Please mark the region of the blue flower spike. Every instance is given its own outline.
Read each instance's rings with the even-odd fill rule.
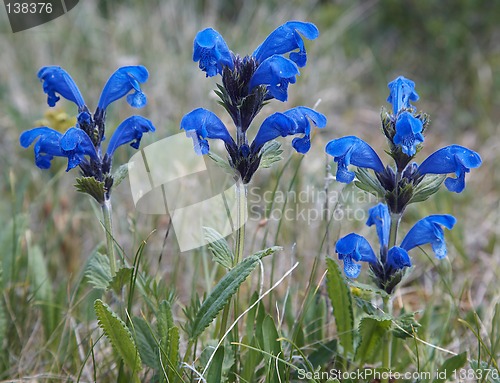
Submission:
[[[417,101],[419,97],[415,90],[415,83],[412,81],[402,76],[401,75],[387,85],[390,90],[390,94],[388,97],[387,101],[392,104],[393,108],[394,115],[396,115],[403,109],[412,108],[410,101]]]
[[[336,176],[337,181],[345,183],[349,183],[353,181],[355,177],[355,173],[348,170],[348,166],[352,164],[359,167],[372,169],[376,172],[380,173],[384,171],[384,165],[375,151],[366,142],[355,136],[346,136],[329,142],[326,147],[326,153],[334,157],[334,161],[338,163],[338,168]]]
[[[446,244],[444,240],[444,232],[442,227],[446,227],[448,229],[452,229],[456,222],[456,219],[450,215],[431,215],[418,221],[410,230],[402,241],[401,246],[404,250],[409,251],[415,247],[427,244],[431,244],[434,252],[437,258],[440,259],[444,258],[447,254]]]
[[[421,120],[413,116],[411,113],[404,111],[398,115],[395,126],[396,130],[396,133],[393,139],[394,144],[401,147],[403,153],[411,157],[416,153],[417,145],[425,141],[422,132],[423,128],[423,124]]]
[[[78,107],[77,125],[68,129],[64,134],[47,127],[39,127],[23,132],[20,137],[20,143],[22,147],[27,148],[36,141],[34,145],[35,163],[40,169],[49,169],[53,157],[64,157],[68,159],[66,172],[78,166],[83,176],[79,184],[79,190],[91,194],[101,205],[110,195],[110,190],[113,184],[113,177],[110,173],[112,164],[112,157],[117,147],[129,143],[133,148],[138,149],[143,133],[155,131],[152,122],[140,116],[132,116],[123,121],[117,128],[111,138],[105,154],[101,146],[105,136],[106,108],[113,102],[127,95],[127,100],[130,105],[138,108],[146,105],[146,98],[139,85],[148,79],[148,70],[142,66],[133,66],[121,67],[112,74],[105,85],[98,102],[96,112],[92,115],[87,107],[79,90],[74,81],[64,69],[56,66],[48,66],[40,69],[38,76],[43,83],[43,90],[48,96],[48,104],[54,107],[61,96],[75,103]],[[95,188],[87,178],[91,178],[104,184],[104,194]]]
[[[438,150],[432,154],[419,166],[418,171],[419,175],[432,174],[444,174],[455,173],[456,178],[448,177],[445,181],[445,185],[447,189],[453,192],[459,193],[463,191],[465,187],[465,174],[471,171],[470,169],[479,167],[482,162],[481,157],[474,151],[458,145],[451,145]]]
[[[206,77],[212,77],[218,74],[222,74],[224,66],[234,69],[234,64],[232,54],[222,36],[218,32],[211,28],[206,28],[198,33],[194,39],[193,48],[193,61],[199,62],[199,68],[206,73]]]
[[[60,98],[56,93],[70,101],[74,102],[81,110],[85,105],[84,100],[76,84],[69,74],[65,70],[58,66],[47,66],[41,68],[38,73],[38,77],[43,84],[43,90],[48,96],[47,102],[50,107],[54,107]]]
[[[360,261],[367,262],[373,264],[377,264],[378,260],[369,243],[365,238],[355,233],[351,233],[343,237],[337,241],[335,250],[340,260],[344,261],[344,273],[350,278],[356,278],[359,276],[361,269]]]

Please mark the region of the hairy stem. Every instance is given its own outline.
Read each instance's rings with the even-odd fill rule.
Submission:
[[[392,339],[392,333],[388,330],[385,335],[385,339],[382,356],[382,367],[385,371],[389,371],[391,368]],[[387,315],[392,316],[392,301],[389,295],[383,298],[383,310]],[[388,374],[385,374],[383,380],[382,378],[381,383],[389,383],[389,378]]]
[[[116,273],[116,263],[114,247],[113,231],[112,222],[112,210],[111,201],[107,198],[103,204],[102,203],[103,221],[104,227],[106,232],[107,250],[109,260],[111,275],[113,277]]]

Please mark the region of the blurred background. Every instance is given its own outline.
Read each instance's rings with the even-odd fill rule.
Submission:
[[[299,105],[314,106],[329,119],[327,127],[314,133],[311,152],[303,158],[283,145],[285,159],[269,169],[259,169],[251,184],[262,193],[277,188],[284,195],[314,187],[318,192],[325,189],[325,144],[332,139],[353,133],[370,143],[387,163],[380,126],[380,107],[389,107],[387,83],[400,74],[415,81],[420,98],[415,107],[430,114],[431,124],[418,162],[443,145],[462,144],[480,153],[484,165],[467,176],[467,189],[458,196],[444,189],[425,203],[410,207],[403,223],[403,230],[427,214],[450,213],[458,217],[458,225],[447,235],[450,256],[440,265],[417,250],[413,256],[415,267],[410,279],[400,293],[411,308],[417,310],[442,293],[442,281],[446,278],[450,296],[464,312],[475,306],[486,324],[492,318],[489,307],[499,299],[500,251],[498,240],[500,233],[500,173],[496,166],[500,159],[500,3],[469,0],[443,1],[421,0],[317,1],[186,0],[110,1],[84,0],[64,16],[37,28],[12,34],[4,10],[0,11],[0,223],[0,248],[2,252],[4,281],[10,273],[29,274],[25,257],[27,242],[40,246],[50,281],[61,296],[79,273],[91,251],[105,237],[96,220],[100,211],[87,195],[77,193],[73,187],[76,171],[65,174],[66,160],[55,158],[51,169],[43,172],[34,165],[32,148],[25,150],[18,145],[20,132],[47,123],[62,131],[72,124],[77,107],[63,100],[50,112],[36,72],[43,65],[59,65],[66,69],[76,81],[90,109],[94,109],[105,81],[118,66],[140,64],[147,66],[151,77],[143,86],[149,105],[138,113],[152,120],[158,132],[144,137],[142,147],[178,132],[182,115],[200,106],[216,112],[230,128],[230,121],[212,91],[220,77],[207,79],[192,60],[192,43],[197,31],[211,26],[220,32],[233,52],[248,55],[278,26],[291,19],[314,22],[321,32],[317,41],[306,41],[308,62],[296,84],[289,87],[289,100],[284,104],[274,101],[264,108],[254,126],[267,115]],[[133,254],[139,242],[152,232],[145,255],[159,276],[176,288],[181,302],[188,302],[200,265],[200,252],[179,253],[172,230],[167,236],[169,217],[144,215],[135,211],[127,179],[114,192],[115,237],[127,253]],[[325,238],[325,222],[284,221],[258,218],[249,221],[247,248],[253,251],[274,243],[286,249],[275,261],[283,270],[299,259],[301,271],[291,277],[298,292],[307,283],[313,258],[333,253],[334,239],[355,229],[375,240],[374,231],[364,227],[364,220],[333,220]],[[135,112],[122,100],[108,108],[107,137],[122,119]],[[328,190],[358,196],[339,205],[358,205],[365,211],[375,199],[361,198],[353,188],[331,183]],[[123,147],[115,154],[115,166],[126,163],[135,150]],[[20,327],[30,329],[34,320],[28,309],[17,316],[26,318]],[[299,211],[302,201],[276,201],[277,207],[290,206]],[[265,211],[267,201],[252,201],[255,211]],[[28,287],[19,285],[19,299],[29,299]],[[319,203],[308,199],[307,207]]]

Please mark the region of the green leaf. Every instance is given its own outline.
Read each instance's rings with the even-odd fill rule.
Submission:
[[[437,378],[433,380],[433,383],[440,383],[444,382],[448,380],[454,376],[454,371],[464,366],[467,361],[467,352],[462,353],[454,356],[446,360],[436,373]],[[442,373],[443,377],[440,377]]]
[[[131,333],[125,324],[110,308],[110,307],[99,299],[94,302],[94,308],[99,325],[110,342],[113,348],[123,360],[126,365],[136,374],[141,368],[141,359],[137,348]]]
[[[169,382],[173,382],[177,380],[177,376],[178,372],[176,370],[179,365],[179,352],[180,338],[179,331],[178,327],[174,326],[175,327],[170,328],[168,334],[167,354],[168,358],[168,363],[167,376]]]
[[[424,178],[414,189],[412,197],[408,203],[412,203],[425,201],[427,199],[432,195],[436,193],[447,176],[448,175],[439,175],[428,174]]]
[[[281,148],[281,143],[275,140],[266,142],[261,150],[261,158],[260,167],[267,168],[271,167],[274,163],[279,161],[284,158],[280,155],[284,152]]]
[[[399,315],[399,317],[395,319],[396,325],[392,330],[394,336],[401,339],[405,339],[411,337],[413,333],[416,333],[418,329],[421,325],[416,321],[414,312],[409,312],[407,313],[403,313]]]
[[[110,268],[109,260],[107,256],[100,253],[97,251],[92,254],[85,271],[85,276],[88,280],[95,288],[105,290],[107,289],[112,279]]]
[[[327,258],[327,289],[328,295],[332,304],[337,330],[338,336],[340,343],[344,349],[344,355],[353,352],[353,347],[354,339],[353,335],[354,329],[354,322],[351,292],[347,282],[336,262],[332,258]]]
[[[126,267],[122,267],[117,271],[115,275],[110,282],[107,288],[110,289],[110,288],[114,290],[117,294],[120,294],[122,289],[125,285],[126,284],[130,282],[133,271],[133,268]]]
[[[195,340],[214,319],[217,315],[224,307],[235,292],[257,265],[262,256],[255,254],[246,258],[227,273],[219,282],[211,293],[205,300],[199,309],[193,322],[190,338]]]
[[[36,302],[41,307],[43,318],[43,323],[48,335],[51,334],[55,325],[54,310],[53,293],[49,275],[44,257],[41,248],[38,246],[28,246],[28,269],[31,281],[31,284]]]
[[[147,322],[143,318],[139,317],[133,317],[132,320],[134,333],[135,335],[135,340],[141,359],[144,364],[156,370],[160,369],[159,368],[159,363],[158,359],[159,355],[158,349],[158,345],[152,332],[152,330]]]
[[[370,317],[365,317],[360,321],[359,332],[361,337],[361,341],[356,351],[356,360],[358,360],[360,365],[363,365],[364,363],[373,361],[374,357],[379,355],[380,353],[379,343],[390,328],[391,326],[391,319],[383,317],[369,316]]]
[[[103,204],[105,199],[105,186],[104,182],[96,180],[94,177],[81,177],[76,179],[76,184],[74,185],[77,191],[87,194],[91,195],[99,204]]]
[[[263,343],[262,347],[263,351],[278,358],[283,358],[281,344],[279,340],[279,334],[277,330],[273,319],[270,315],[266,315],[265,319],[264,319],[262,328],[263,332]],[[277,362],[276,358],[272,358],[266,355],[265,357],[266,361],[266,382],[281,382],[284,378],[284,364],[279,361]]]
[[[225,160],[216,154],[212,151],[211,150],[208,154],[209,158],[210,158],[221,168],[227,173],[234,176],[235,175],[235,171],[231,166],[227,160]]]
[[[224,237],[215,230],[211,228],[207,227],[203,227],[204,233],[204,239],[208,244],[208,248],[212,255],[214,260],[222,266],[229,270],[232,267],[234,256],[233,252],[231,251],[227,242]]]
[[[122,164],[113,174],[113,187],[116,187],[127,177],[128,173],[128,164]]]
[[[220,383],[222,380],[222,376],[224,357],[224,347],[220,346],[215,353],[207,372],[206,379],[207,382]]]
[[[176,326],[175,327],[170,303],[164,299],[160,304],[157,314],[157,326],[161,352],[160,356],[161,358],[161,364],[166,373],[166,379],[163,381],[173,382],[177,381],[177,370],[179,363],[179,345],[180,339],[179,334],[179,330]]]
[[[389,297],[389,294],[383,290],[377,287],[355,281],[348,281],[349,285],[353,288],[362,290],[363,292],[367,292],[376,294],[382,297],[382,298],[387,297]]]

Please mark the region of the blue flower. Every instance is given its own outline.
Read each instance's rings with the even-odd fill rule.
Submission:
[[[298,69],[294,62],[279,55],[274,55],[264,61],[257,69],[253,75],[249,84],[249,88],[252,89],[259,85],[267,85],[269,93],[278,100],[283,102],[287,100],[287,96],[288,84],[297,82],[295,76],[300,74]]]
[[[396,121],[395,127],[396,129],[396,133],[393,139],[394,144],[401,147],[403,153],[411,157],[415,154],[417,145],[424,141],[424,136],[422,135],[423,125],[422,121],[412,115],[411,113],[405,111],[400,113]]]
[[[224,66],[234,69],[233,57],[226,43],[220,34],[212,28],[208,28],[198,32],[194,40],[193,53],[193,61],[198,62],[199,60],[199,68],[206,73],[206,77],[211,77],[222,73]]]
[[[390,248],[387,255],[387,259],[386,263],[388,267],[394,270],[399,270],[405,267],[411,267],[412,265],[411,260],[406,250],[397,246],[393,246],[395,247]]]
[[[375,225],[377,233],[380,243],[382,247],[388,246],[389,242],[391,219],[389,211],[386,204],[380,203],[369,209],[369,216],[366,225],[369,226]]]
[[[268,58],[276,54],[281,55],[290,52],[289,58],[300,67],[305,66],[307,59],[304,43],[300,34],[304,35],[307,39],[314,40],[319,36],[319,32],[317,28],[314,24],[297,21],[290,21],[274,30],[254,52],[253,55],[258,62],[262,62]],[[299,49],[299,52],[291,52],[297,49]]]
[[[193,56],[193,61],[198,62],[201,70],[205,72],[208,78],[223,73],[223,69],[227,66],[231,71],[236,70],[246,74],[239,76],[239,81],[246,80],[246,86],[237,88],[244,91],[243,96],[247,95],[260,85],[267,86],[268,98],[275,98],[281,101],[286,101],[288,84],[296,82],[296,76],[300,74],[298,67],[305,66],[307,59],[306,52],[301,34],[310,39],[316,39],[320,33],[314,24],[297,21],[290,21],[275,29],[254,52],[251,56],[245,57],[242,61],[244,67],[251,67],[250,74],[248,78],[248,70],[240,68],[236,64],[240,59],[230,51],[226,43],[220,34],[212,28],[204,29],[197,34],[194,41]],[[282,55],[290,53],[288,58]]]
[[[446,245],[444,239],[444,232],[441,226],[445,227],[448,229],[452,229],[456,222],[456,219],[450,215],[431,215],[418,221],[406,235],[401,244],[401,248],[408,251],[414,248],[428,243],[432,245],[432,248],[437,258],[441,259],[445,257],[447,253]]]
[[[347,167],[351,164],[360,167],[373,169],[376,172],[380,173],[384,171],[384,165],[377,154],[366,142],[355,136],[346,136],[329,142],[326,147],[326,153],[334,157],[334,161],[338,163],[338,168],[336,176],[337,181],[345,183],[349,183],[353,181],[355,177],[355,172],[349,171]]]
[[[387,85],[390,90],[390,94],[387,101],[393,105],[393,111],[395,116],[403,109],[412,108],[410,101],[417,101],[419,98],[418,94],[415,91],[415,83],[412,81],[402,76],[401,75]]]
[[[57,93],[76,104],[79,108],[83,108],[85,104],[84,100],[79,90],[71,76],[63,69],[57,66],[48,66],[40,69],[38,73],[38,77],[43,83],[43,90],[48,96],[47,102],[50,107],[54,107],[60,99],[56,94]]]
[[[356,278],[360,275],[361,267],[357,262],[361,261],[370,263],[375,265],[379,262],[369,243],[365,238],[355,233],[351,233],[342,238],[337,241],[335,250],[339,257],[344,263],[344,271],[347,276],[351,278]]]
[[[149,74],[144,66],[134,66],[122,67],[113,73],[107,82],[100,96],[95,114],[90,113],[78,88],[73,80],[65,70],[56,66],[43,67],[37,75],[43,83],[43,91],[48,94],[48,105],[53,107],[60,98],[57,94],[75,103],[78,107],[78,115],[76,127],[69,128],[64,134],[44,126],[36,128],[23,132],[20,137],[20,145],[27,148],[36,140],[34,147],[36,165],[43,169],[50,168],[51,162],[54,157],[64,157],[68,159],[67,171],[79,166],[85,176],[95,178],[99,181],[104,181],[108,177],[111,166],[111,159],[117,147],[129,143],[137,150],[143,133],[155,131],[153,124],[148,120],[139,116],[133,116],[128,118],[121,123],[112,135],[105,155],[103,156],[101,144],[104,139],[106,108],[113,102],[127,95],[127,102],[134,107],[143,107],[146,103],[146,98],[141,89],[139,84],[146,81]]]
[[[198,108],[187,114],[183,117],[180,124],[181,128],[185,130],[187,135],[193,139],[195,150],[197,154],[202,155],[208,154],[209,150],[209,146],[207,138],[214,139],[219,139],[223,141],[228,145],[235,148],[236,144],[222,121],[212,112],[202,108]]]
[[[432,174],[444,174],[455,173],[456,178],[448,177],[445,181],[445,185],[448,190],[459,193],[465,188],[465,174],[469,172],[471,168],[476,168],[480,166],[482,162],[479,154],[472,150],[458,145],[451,145],[438,150],[432,154],[419,166],[418,171],[419,175]]]
[[[283,113],[275,113],[264,120],[252,144],[251,149],[253,153],[257,154],[267,141],[268,142],[280,136],[284,137],[292,135],[303,134],[303,138],[293,138],[292,145],[297,152],[304,154],[308,152],[310,148],[310,134],[311,128],[310,119],[318,128],[322,128],[326,126],[327,120],[324,115],[309,108],[301,106],[293,108]]]

